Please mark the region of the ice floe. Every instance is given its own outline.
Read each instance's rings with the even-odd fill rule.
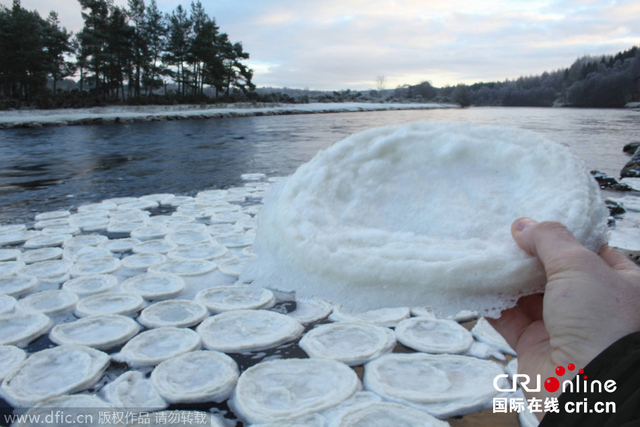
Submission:
[[[182,276],[195,276],[208,273],[216,269],[217,267],[216,263],[204,260],[176,260],[170,259],[162,263],[153,266],[148,269],[149,272],[158,273],[167,273]]]
[[[52,398],[84,389],[89,387],[97,381],[109,363],[109,356],[103,352],[83,346],[65,345],[39,351],[30,356],[14,371],[5,378],[0,389],[0,393],[12,406],[32,406]]]
[[[204,243],[178,247],[168,252],[167,256],[172,259],[179,260],[210,260],[221,257],[227,254],[229,251],[226,247],[217,243],[209,242],[208,243]]]
[[[183,292],[186,287],[185,281],[179,276],[172,274],[147,273],[134,276],[126,280],[122,284],[122,290],[126,292],[136,293],[148,300],[160,300],[173,297]]]
[[[132,409],[138,411],[145,412],[161,410],[166,408],[168,404],[160,395],[149,379],[145,378],[141,372],[135,371],[127,371],[101,389],[100,394],[117,408],[122,409]]]
[[[440,319],[434,319],[427,317],[413,317],[402,321],[396,326],[395,331],[398,341],[406,346],[425,353],[448,353],[453,354],[462,353],[468,350],[471,346],[473,342],[473,338],[470,332],[455,321]]]
[[[480,318],[471,330],[473,337],[479,341],[492,346],[503,353],[516,356],[515,352],[502,336],[489,323],[485,318]]]
[[[17,368],[26,358],[26,353],[21,349],[15,346],[9,345],[0,345],[0,381],[1,381]]]
[[[54,327],[51,331],[49,336],[52,341],[60,345],[67,344],[76,344],[103,350],[109,349],[125,343],[137,334],[141,328],[136,321],[128,317],[119,315],[103,315],[84,318],[68,323],[61,324]]]
[[[303,336],[299,343],[300,347],[312,358],[334,359],[351,366],[363,364],[390,352],[396,344],[396,338],[394,332],[388,328],[365,323],[340,322],[317,326]]]
[[[230,286],[210,288],[201,291],[196,294],[195,299],[202,304],[213,313],[219,313],[232,310],[243,310],[269,308],[275,304],[275,297],[272,292],[265,289],[254,290],[246,286],[236,285],[238,286]]]
[[[384,427],[391,426],[422,427],[445,427],[450,426],[448,422],[440,420],[423,411],[411,408],[400,404],[384,402],[375,402],[354,409],[346,413],[332,423],[330,427]]]
[[[149,306],[142,311],[137,319],[139,323],[149,328],[155,328],[168,326],[181,327],[189,327],[194,326],[202,322],[209,314],[207,308],[201,303],[189,300],[169,300],[156,303]]]
[[[16,299],[8,295],[1,293],[0,294],[0,314],[8,313],[12,311],[13,311],[16,305]]]
[[[36,311],[48,315],[58,314],[64,312],[72,310],[78,301],[78,295],[72,292],[65,290],[47,290],[41,292],[35,293],[23,298],[18,302],[18,306],[25,311]]]
[[[38,286],[38,279],[34,277],[19,275],[12,275],[10,276],[0,277],[0,293],[12,296],[17,296],[28,293]]]
[[[171,403],[221,402],[229,398],[238,380],[239,372],[236,362],[228,356],[216,351],[203,350],[190,352],[167,360],[159,364],[153,371],[151,375],[151,382],[165,400]]]
[[[7,313],[0,315],[0,345],[16,345],[20,347],[25,347],[31,341],[47,332],[52,323],[49,317],[39,312],[26,312],[18,311],[13,313]]]
[[[309,414],[326,410],[337,405],[352,396],[360,387],[360,382],[355,372],[345,364],[327,359],[286,359],[260,363],[248,369],[241,374],[229,405],[238,416],[252,424],[275,422],[279,423]]]
[[[383,356],[366,364],[363,382],[366,389],[381,395],[384,399],[413,407],[427,412],[439,418],[462,415],[490,406],[492,398],[498,394],[493,385],[494,378],[503,373],[502,367],[494,362],[466,356],[443,354],[433,355],[421,353],[411,354],[391,354]]]
[[[371,323],[382,326],[394,327],[400,322],[410,316],[410,309],[405,307],[385,308],[377,309],[359,313],[354,313],[347,311],[340,307],[334,307],[329,319],[335,322],[339,321],[358,322],[358,321]]]
[[[86,275],[63,282],[62,289],[75,293],[81,298],[97,294],[114,290],[118,284],[118,278],[112,275],[102,274],[96,275]]]
[[[92,295],[80,300],[76,305],[74,312],[78,317],[85,317],[109,314],[134,315],[144,307],[144,299],[138,294],[134,293],[116,292],[110,293],[100,293],[96,295]]]
[[[326,301],[307,299],[299,299],[295,301],[296,303],[296,308],[294,311],[287,313],[287,315],[294,318],[303,324],[313,323],[323,319],[329,316],[333,309],[332,305]]]
[[[170,327],[163,327],[143,332],[132,339],[126,344],[118,354],[113,356],[115,360],[125,362],[133,367],[148,366],[156,365],[166,360],[200,348],[201,342],[200,336],[195,332],[190,329]]]
[[[46,427],[67,427],[72,419],[75,426],[82,427],[95,427],[108,425],[100,419],[100,414],[109,414],[115,412],[115,407],[111,404],[94,395],[88,394],[74,394],[61,396],[44,401],[29,409],[23,417],[26,422],[22,423],[14,424],[13,427],[31,427],[42,426],[43,420],[47,420]]]
[[[37,262],[59,259],[62,257],[63,251],[61,248],[53,247],[45,247],[47,248],[36,249],[23,252],[19,257],[19,261],[29,264]]]
[[[204,320],[196,329],[200,335],[205,348],[224,352],[237,352],[256,351],[271,348],[283,343],[294,340],[303,332],[304,328],[298,321],[285,315],[265,310],[235,310],[221,313]]]

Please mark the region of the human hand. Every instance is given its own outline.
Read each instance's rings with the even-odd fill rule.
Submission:
[[[527,374],[533,379],[539,373],[543,380],[555,374],[556,366],[566,367],[571,363],[578,368],[583,368],[602,351],[619,339],[640,329],[640,267],[616,250],[605,245],[597,255],[581,245],[562,224],[551,222],[539,222],[526,218],[521,218],[512,223],[511,232],[516,243],[529,254],[538,257],[545,269],[547,282],[544,294],[523,296],[515,307],[503,311],[498,319],[488,319],[515,350],[518,356],[518,373]],[[527,393],[529,398],[533,397],[542,398],[559,395],[562,389],[550,394],[543,387],[540,393]],[[577,370],[566,374],[561,380],[572,379]]]

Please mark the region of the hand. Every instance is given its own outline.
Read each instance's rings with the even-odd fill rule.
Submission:
[[[546,378],[554,375],[557,366],[567,367],[571,362],[577,369],[564,375],[560,382],[574,377],[579,368],[584,368],[589,362],[610,345],[627,334],[640,330],[640,267],[615,249],[605,246],[596,254],[582,246],[562,224],[550,222],[539,223],[527,218],[520,218],[512,224],[511,232],[517,244],[528,253],[539,258],[545,269],[547,282],[544,294],[533,295],[522,297],[516,306],[502,312],[499,319],[488,319],[515,350],[518,356],[518,372],[533,377],[540,373],[543,383]],[[542,391],[527,396],[542,398],[561,394],[561,389],[551,395],[542,386]]]

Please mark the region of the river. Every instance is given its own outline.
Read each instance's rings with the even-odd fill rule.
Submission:
[[[154,193],[192,194],[200,190],[241,185],[240,175],[249,172],[263,172],[270,176],[290,175],[301,164],[312,158],[317,151],[354,132],[373,127],[417,121],[469,121],[478,123],[511,126],[535,131],[568,147],[584,160],[587,168],[600,170],[617,177],[628,158],[622,151],[623,144],[640,139],[640,117],[636,111],[628,110],[525,108],[483,108],[290,115],[122,124],[0,130],[0,223],[29,222],[36,213],[69,208],[113,197],[138,196]]]

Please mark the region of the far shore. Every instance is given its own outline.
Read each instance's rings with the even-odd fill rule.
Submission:
[[[460,108],[457,104],[434,103],[312,103],[308,104],[249,104],[203,105],[149,106],[115,106],[80,109],[28,110],[13,110],[0,112],[0,129],[21,128],[37,128],[51,126],[84,125],[178,120],[187,119],[202,119],[278,115],[378,111],[401,110],[439,109]]]

